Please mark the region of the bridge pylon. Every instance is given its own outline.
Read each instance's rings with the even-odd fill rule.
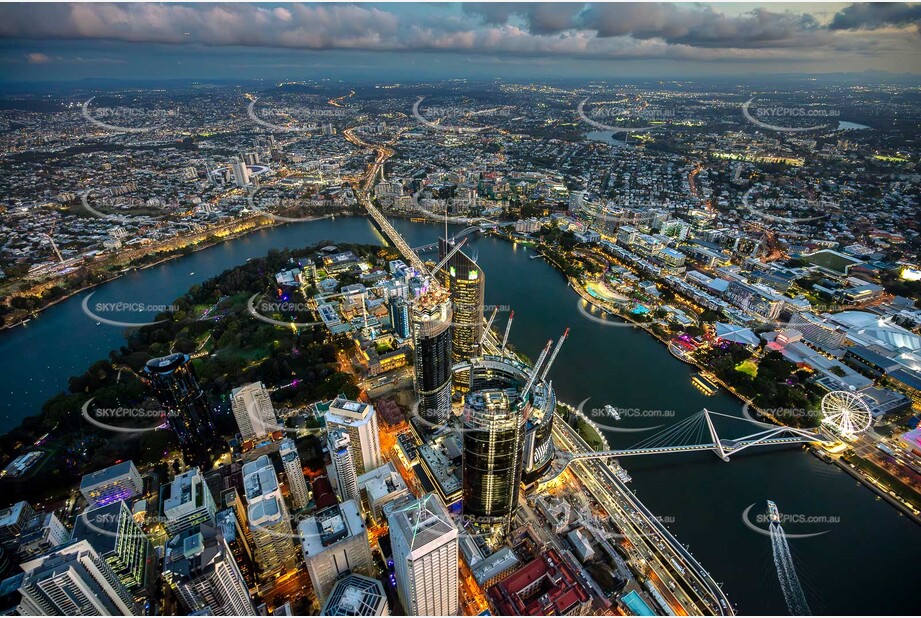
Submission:
[[[713,451],[724,461],[728,462],[729,458],[722,445],[721,440],[717,433],[714,425],[710,416],[709,410],[705,408],[703,410],[703,415],[707,425],[713,444]]]

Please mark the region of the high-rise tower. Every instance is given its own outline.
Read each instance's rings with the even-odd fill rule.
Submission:
[[[452,354],[451,324],[453,317],[450,295],[446,290],[435,288],[426,292],[413,303],[411,315],[414,350],[414,383],[419,402],[419,413],[422,419],[433,426],[443,424],[448,420],[451,410]]]
[[[491,389],[468,393],[465,397],[463,417],[463,512],[466,524],[474,527],[478,533],[487,535],[487,544],[494,544],[504,538],[508,532],[517,506],[522,469],[522,450],[525,431],[525,416],[522,402],[515,393],[502,389]]]
[[[261,382],[256,382],[231,390],[232,409],[243,440],[250,440],[264,436],[278,429],[279,425],[268,391]]]
[[[359,493],[357,483],[357,477],[349,434],[340,428],[331,428],[328,433],[327,438],[328,449],[334,469],[338,491],[342,501],[353,500],[359,502]]]
[[[187,613],[206,612],[210,615],[246,616],[256,614],[243,576],[221,532],[213,526],[201,525],[186,530],[166,543],[163,567],[163,578],[173,588],[180,600],[182,607]]]
[[[168,485],[161,486],[161,509],[167,532],[173,536],[188,528],[199,524],[206,523],[213,525],[217,507],[209,488],[198,468],[194,468],[176,476]]]
[[[166,409],[170,426],[177,436],[185,456],[196,463],[200,463],[206,456],[207,448],[215,442],[215,434],[211,412],[206,395],[198,383],[188,355],[176,353],[164,357],[152,359],[146,363],[144,374],[159,401]]]
[[[349,447],[351,451],[356,474],[362,474],[367,471],[375,469],[383,463],[382,453],[380,445],[379,430],[376,411],[372,405],[361,402],[349,400],[340,394],[331,404],[325,416],[326,425],[329,430],[336,429],[341,429],[347,433],[350,440]]]
[[[281,440],[279,452],[287,479],[289,491],[291,495],[293,505],[297,509],[305,507],[308,503],[310,499],[302,464],[295,442],[289,438]]]
[[[318,510],[315,515],[299,522],[298,529],[305,564],[317,597],[322,601],[329,595],[338,577],[350,572],[371,575],[376,571],[369,543],[368,533],[358,505],[354,500],[347,501]]]
[[[268,456],[262,455],[258,460],[243,465],[243,481],[248,508],[247,513],[249,526],[253,536],[255,559],[263,581],[268,581],[293,567],[296,561],[291,520],[280,490],[276,473]]]
[[[25,573],[19,589],[22,596],[22,605],[27,615],[111,615],[115,616],[141,615],[140,607],[104,558],[100,556],[87,540],[77,540],[21,566]]]
[[[397,335],[404,339],[408,338],[411,334],[410,319],[410,308],[408,303],[402,298],[391,298],[389,302],[389,312],[392,328]]]
[[[157,554],[151,542],[135,520],[125,501],[119,501],[85,511],[77,517],[73,532],[73,540],[85,539],[108,564],[128,591],[135,595],[135,599],[140,601],[150,595],[153,590],[157,572]]]
[[[485,278],[484,273],[476,262],[462,250],[458,250],[449,259],[446,265],[437,273],[440,283],[450,294],[453,310],[452,349],[452,362],[459,362],[468,360],[479,354],[479,343],[482,337],[484,328]],[[455,241],[439,239],[439,252],[440,260],[444,259],[455,245]]]
[[[451,616],[458,614],[458,532],[444,507],[433,493],[405,505],[390,514],[389,523],[398,595],[408,615]]]

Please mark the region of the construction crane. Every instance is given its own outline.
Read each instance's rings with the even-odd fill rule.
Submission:
[[[531,372],[531,374],[521,394],[521,399],[524,400],[537,379],[540,368],[550,351],[550,349],[553,344],[553,340],[551,338],[545,346],[540,355]]]
[[[567,328],[560,339],[557,343],[543,371],[540,376],[541,381],[545,380],[551,367],[555,360],[565,340],[567,339],[570,329]]]
[[[509,318],[504,334],[500,351],[500,355],[504,355],[512,323],[514,316],[514,311],[512,311]]]
[[[431,271],[431,275],[435,276],[460,249],[466,243],[467,239],[465,237],[451,249],[445,256]]]
[[[493,322],[498,312],[498,306],[496,306],[487,322],[482,336],[479,342],[479,344],[481,347],[490,331]]]

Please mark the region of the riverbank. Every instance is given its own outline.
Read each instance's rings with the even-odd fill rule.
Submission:
[[[606,451],[611,449],[606,437],[602,433],[595,423],[584,414],[581,410],[563,402],[558,402],[558,406],[566,410],[568,415],[567,424],[574,429],[589,446],[591,450],[600,451]],[[574,419],[577,423],[576,425],[572,424]]]
[[[566,277],[568,284],[586,303],[599,310],[610,314],[645,331],[669,349],[670,339],[662,336],[651,328],[648,323],[638,321],[628,314],[624,314],[587,292],[578,277],[568,276],[563,272],[562,266],[545,255],[545,260]],[[892,496],[863,468],[853,468],[838,457],[834,457],[830,460],[849,475],[881,497],[915,522],[921,524],[921,517],[915,514],[913,507]],[[710,380],[717,384],[742,403],[744,408],[775,425],[782,425],[770,412],[759,407],[750,399],[720,378],[696,358],[689,357],[680,359],[695,367]]]
[[[890,494],[887,490],[880,486],[878,482],[874,482],[849,463],[840,457],[833,457],[829,460],[822,459],[835,465],[862,484],[888,503],[896,508],[902,513],[917,524],[921,525],[921,516],[910,507]]]
[[[206,241],[195,243],[191,242],[183,247],[167,251],[167,255],[153,262],[142,264],[138,264],[130,260],[117,270],[100,280],[73,290],[37,308],[22,312],[21,318],[13,323],[0,326],[0,332],[21,326],[35,318],[41,313],[60,303],[91,289],[118,279],[131,272],[155,267],[175,259],[208,249],[228,241],[244,237],[250,234],[291,223],[263,216],[264,221],[259,223],[252,227],[230,233],[210,242]],[[301,222],[311,222],[335,217],[337,215],[324,215],[305,219]],[[214,235],[214,231],[200,233],[207,239]]]

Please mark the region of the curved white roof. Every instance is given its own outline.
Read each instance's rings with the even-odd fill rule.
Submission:
[[[896,325],[886,319],[871,313],[860,311],[845,311],[832,316],[833,320],[852,330],[849,334],[853,338],[858,338],[870,343],[878,342],[892,349],[907,352],[916,352],[921,351],[921,336]]]

